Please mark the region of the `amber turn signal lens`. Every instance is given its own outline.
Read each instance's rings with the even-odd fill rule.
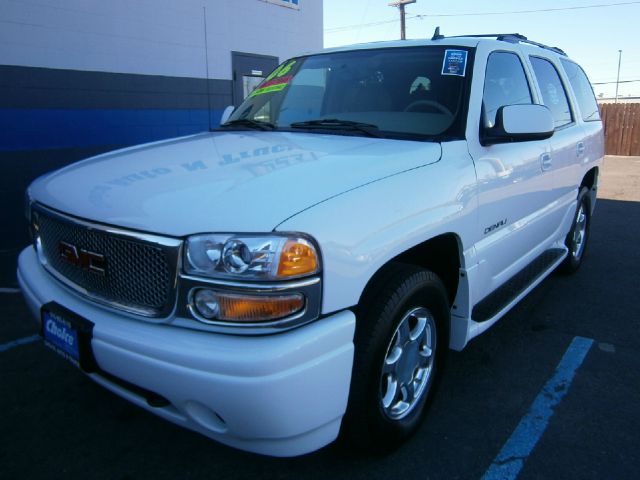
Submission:
[[[314,247],[310,244],[303,240],[287,240],[281,253],[278,268],[277,277],[295,277],[309,274],[316,273],[318,268],[318,258]]]
[[[252,322],[265,322],[287,317],[301,311],[305,306],[305,297],[300,293],[280,295],[271,295],[267,296],[235,294],[218,292],[210,290],[199,290],[196,294],[195,307],[200,315],[210,321],[223,321],[247,323]],[[198,302],[199,298],[206,299],[207,303]]]

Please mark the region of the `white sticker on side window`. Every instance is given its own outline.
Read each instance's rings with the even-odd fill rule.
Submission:
[[[442,75],[465,76],[468,52],[464,50],[453,50],[447,49],[445,52],[442,69]]]

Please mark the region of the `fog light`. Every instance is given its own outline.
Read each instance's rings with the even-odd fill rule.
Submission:
[[[251,295],[221,292],[205,289],[200,289],[195,293],[193,301],[196,313],[204,320],[247,323],[271,321],[287,317],[303,310],[305,303],[305,296],[299,293],[275,295]]]
[[[198,290],[195,295],[194,300],[196,309],[199,314],[206,319],[211,320],[216,319],[219,313],[219,307],[215,293],[210,290]]]

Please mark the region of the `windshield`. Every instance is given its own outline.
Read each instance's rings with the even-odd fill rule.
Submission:
[[[462,137],[463,120],[471,67],[467,64],[468,50],[460,47],[433,47],[429,46],[349,51],[296,58],[283,63],[260,84],[234,112],[224,127],[236,126],[244,128],[291,130],[301,129],[306,131],[402,138]]]

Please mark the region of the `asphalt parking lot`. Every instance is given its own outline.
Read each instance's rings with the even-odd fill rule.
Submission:
[[[0,400],[0,478],[192,479],[261,478],[347,478],[351,480],[387,478],[453,479],[481,478],[493,466],[515,461],[522,467],[518,479],[549,478],[637,478],[640,467],[640,307],[640,157],[607,157],[587,257],[578,273],[569,277],[552,275],[492,329],[472,342],[463,352],[449,353],[447,370],[426,422],[412,439],[400,449],[384,457],[349,454],[333,445],[306,456],[290,459],[274,459],[233,450],[165,422],[119,398],[91,382],[74,367],[33,339],[37,329],[19,294],[8,288],[0,290],[0,373],[2,381]],[[555,370],[576,338],[585,339],[584,359],[576,364],[571,376],[544,388],[559,373]],[[517,443],[523,439],[531,445],[525,455],[508,441]],[[552,404],[546,416],[535,405],[545,399]],[[516,432],[523,419],[531,421],[522,439]],[[501,452],[515,455],[496,459]]]

